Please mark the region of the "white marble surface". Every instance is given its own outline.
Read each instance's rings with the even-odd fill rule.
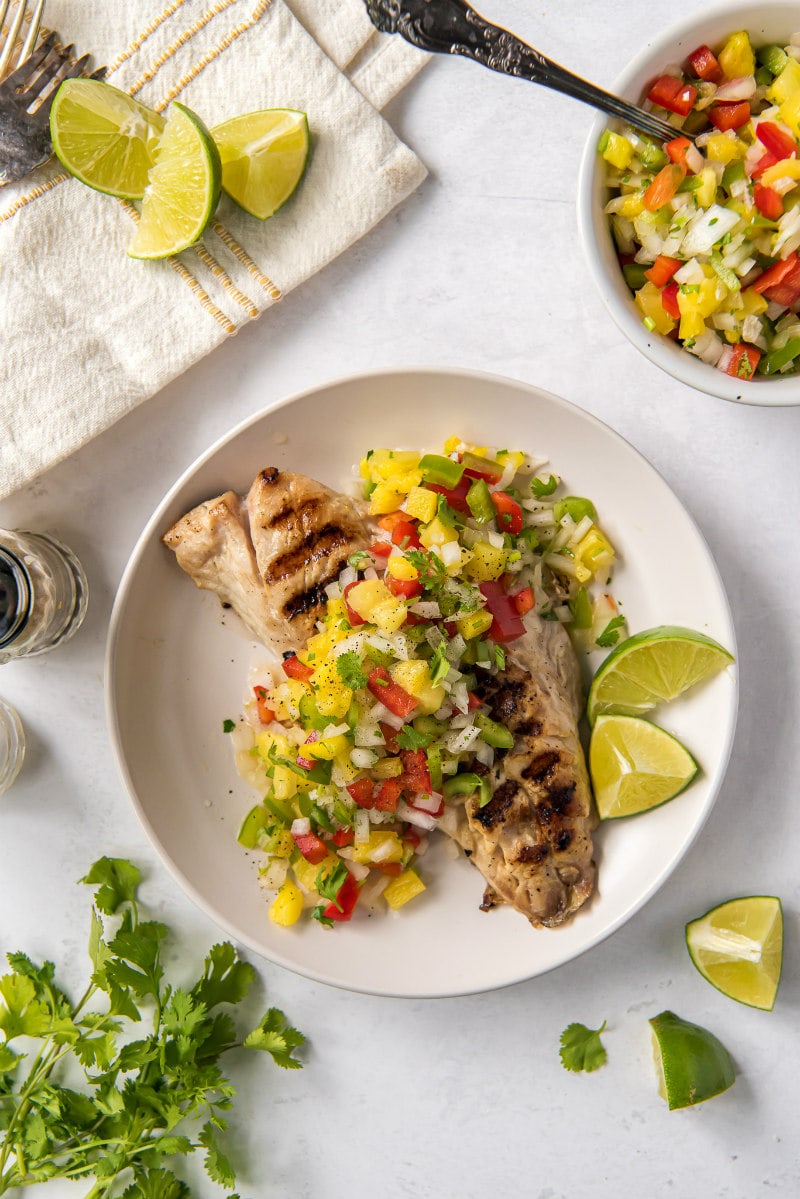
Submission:
[[[800,409],[741,408],[694,392],[662,375],[622,340],[593,289],[577,242],[574,197],[578,162],[592,114],[571,101],[453,60],[436,60],[389,110],[390,121],[430,167],[430,178],[414,197],[343,259],[73,458],[0,506],[0,526],[51,529],[72,545],[85,563],[91,586],[90,616],[72,643],[52,655],[1,668],[0,691],[22,714],[30,744],[24,771],[0,804],[0,947],[65,961],[68,985],[84,979],[89,894],[75,882],[101,853],[132,857],[147,870],[146,900],[180,935],[169,956],[177,971],[219,934],[178,890],[147,841],[117,775],[106,735],[103,698],[104,643],[115,587],[140,530],[162,494],[195,456],[240,419],[293,391],[351,372],[402,364],[468,365],[527,380],[573,400],[614,426],[657,466],[698,522],[714,553],[730,596],[740,647],[741,713],[730,768],[715,810],[690,854],[657,897],[602,946],[546,977],[491,994],[440,1001],[389,1001],[330,989],[257,961],[265,993],[309,1036],[305,1069],[288,1075],[249,1061],[235,1070],[241,1093],[233,1150],[240,1167],[240,1193],[253,1199],[347,1199],[369,1195],[472,1199],[511,1193],[533,1198],[689,1195],[733,1199],[800,1194],[797,1128],[798,901],[796,793],[800,764],[796,678],[800,664],[800,579],[794,520],[800,501],[796,463]],[[693,969],[683,943],[683,923],[722,899],[751,892],[781,895],[787,918],[784,979],[773,1014],[740,1007],[710,988]],[[497,0],[485,9],[553,57],[607,85],[648,35],[654,12],[632,0],[579,0],[553,5]],[[694,1110],[670,1114],[657,1094],[646,1020],[666,1007],[715,1031],[733,1052],[740,1077],[730,1093]],[[592,1076],[567,1074],[558,1062],[558,1034],[572,1019],[595,1025],[607,1018],[608,1066]],[[688,14],[696,0],[673,0],[669,16]],[[56,1183],[52,1196],[82,1193]]]

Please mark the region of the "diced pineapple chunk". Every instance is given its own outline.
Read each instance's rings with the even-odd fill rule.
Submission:
[[[437,516],[420,530],[419,537],[423,546],[428,549],[435,546],[442,546],[449,542],[458,541],[458,534],[455,528],[446,524]]]
[[[314,742],[308,742],[303,745],[301,751],[302,755],[309,758],[332,761],[338,756],[349,751],[349,743],[347,737],[341,734],[329,737],[324,737]]]
[[[707,156],[710,161],[717,161],[725,165],[740,158],[744,158],[747,148],[746,144],[731,131],[715,133],[709,137],[705,147]]]
[[[369,515],[383,515],[398,510],[404,499],[405,493],[386,483],[380,483],[374,489],[369,498]]]
[[[488,631],[493,622],[493,616],[485,609],[480,609],[456,619],[456,626],[458,631],[465,640],[470,640]]]
[[[351,609],[365,621],[372,621],[372,612],[375,606],[393,598],[387,586],[380,579],[367,579],[359,582],[349,590],[347,601]]]
[[[647,281],[635,294],[635,303],[642,313],[645,320],[650,321],[657,332],[667,335],[675,326],[675,322],[664,309],[661,300],[661,292],[651,281]]]
[[[296,923],[302,912],[304,904],[303,895],[299,887],[293,882],[287,879],[281,886],[269,910],[269,917],[272,922],[283,927],[288,927]]]
[[[731,35],[718,55],[718,60],[723,72],[728,79],[733,79],[754,74],[755,68],[755,58],[749,36],[746,31],[737,31]]]
[[[394,879],[383,891],[383,895],[390,907],[394,910],[398,909],[425,890],[425,885],[414,870],[409,869],[404,871]]]
[[[782,106],[787,99],[800,90],[800,63],[789,57],[784,67],[775,78],[767,91],[767,99],[773,103]],[[782,111],[781,115],[785,121]]]
[[[495,547],[488,542],[478,541],[472,545],[472,558],[464,565],[464,574],[469,578],[477,582],[497,579],[504,573],[507,563],[508,551],[502,547]]]
[[[396,632],[400,629],[407,619],[407,609],[405,603],[399,598],[393,597],[376,605],[372,610],[371,620],[382,633],[389,634]]]
[[[608,129],[605,136],[605,147],[602,151],[602,157],[618,170],[623,170],[629,166],[633,156],[633,147],[630,141],[624,136]]]
[[[337,855],[329,852],[327,857],[319,863],[312,863],[301,857],[293,864],[292,868],[299,883],[306,891],[316,893],[316,882],[321,870],[325,876],[331,873],[337,866],[340,860]]]
[[[410,516],[424,523],[431,521],[436,514],[438,505],[438,494],[426,488],[419,486],[413,486],[409,492],[402,506],[403,510]]]
[[[403,854],[403,845],[397,833],[393,831],[371,831],[367,841],[356,843],[353,848],[353,859],[360,864],[368,864],[375,861],[386,862],[398,862],[402,860]]]
[[[314,676],[314,695],[317,708],[321,715],[343,718],[348,711],[352,698],[352,690],[345,685],[339,674],[335,658],[328,658],[317,667]]]
[[[387,573],[392,577],[399,580],[413,581],[419,577],[419,570],[403,554],[392,554],[387,561]]]
[[[403,764],[401,758],[397,757],[385,757],[378,760],[378,761],[372,769],[374,776],[381,779],[396,777],[403,773]]]
[[[433,685],[428,664],[425,660],[419,659],[397,662],[391,669],[391,679],[418,700],[417,715],[431,715],[443,705],[446,690],[440,685]]]
[[[574,549],[576,561],[582,563],[592,574],[596,574],[598,570],[609,567],[615,558],[615,549],[597,525],[593,525]]]

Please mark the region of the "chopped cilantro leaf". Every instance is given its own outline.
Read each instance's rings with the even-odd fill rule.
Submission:
[[[399,748],[409,750],[415,750],[427,747],[431,742],[433,738],[427,734],[419,732],[410,725],[406,724],[402,728],[396,739]]]
[[[344,684],[353,690],[363,689],[367,686],[368,676],[363,670],[361,657],[356,650],[350,650],[338,656],[336,660],[337,671]]]
[[[363,550],[359,550],[348,556],[348,565],[354,569],[359,570],[367,566],[372,565],[372,559],[370,554]]]
[[[619,631],[625,623],[625,617],[621,615],[617,615],[610,620],[596,639],[596,644],[601,647],[607,648],[615,645],[619,638]]]
[[[538,499],[550,495],[555,491],[558,484],[558,479],[551,473],[546,481],[535,476],[531,481],[531,490],[534,497]]]
[[[331,901],[340,911],[342,910],[337,901],[337,895],[348,874],[347,867],[340,860],[333,869],[323,866],[317,874],[314,886],[320,897]]]
[[[236,726],[234,720],[230,719],[225,719],[223,722],[223,732],[227,734],[232,732]]]
[[[432,685],[436,685],[444,679],[450,670],[450,663],[446,656],[446,647],[445,642],[441,642],[435,649],[429,664]]]
[[[599,1036],[606,1029],[606,1021],[596,1030],[592,1030],[580,1023],[572,1023],[561,1033],[559,1053],[562,1063],[567,1070],[574,1072],[593,1072],[606,1062],[607,1054]]]
[[[334,928],[334,923],[333,919],[324,915],[325,907],[327,905],[316,905],[311,912],[311,917],[323,926]]]

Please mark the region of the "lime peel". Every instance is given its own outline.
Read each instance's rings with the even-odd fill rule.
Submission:
[[[591,725],[602,712],[634,716],[646,713],[661,703],[673,700],[698,683],[710,677],[734,662],[733,655],[720,644],[704,634],[688,628],[663,625],[631,636],[615,647],[598,669],[591,685],[587,706],[587,717]]]
[[[735,1069],[728,1051],[715,1035],[701,1026],[688,1022],[667,1010],[650,1019],[653,1036],[654,1054],[660,1081],[660,1092],[667,1101],[670,1111],[696,1105],[720,1094],[731,1087],[735,1081]]]

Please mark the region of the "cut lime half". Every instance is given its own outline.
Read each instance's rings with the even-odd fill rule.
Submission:
[[[722,670],[734,661],[733,656],[722,646],[707,636],[691,629],[672,626],[661,626],[634,635],[622,642],[609,654],[596,673],[589,692],[587,716],[591,725],[600,713],[642,715],[661,703],[673,700],[695,685]]]
[[[222,185],[227,194],[249,214],[263,220],[272,216],[294,193],[305,171],[309,149],[309,132],[306,114],[295,109],[268,109],[240,115],[213,128],[212,133],[219,150],[222,166]]]
[[[128,255],[141,259],[162,259],[179,253],[195,243],[201,236],[216,207],[219,197],[221,172],[219,156],[213,138],[198,116],[176,101],[171,107],[142,202],[141,215]]]
[[[123,198],[139,199],[143,196],[154,161],[156,148],[165,124],[163,117],[120,90],[102,81],[78,78],[63,81],[57,93],[50,112],[50,130],[54,151],[61,162],[70,173],[92,189]]]
[[[692,1106],[718,1095],[732,1086],[735,1080],[735,1070],[728,1051],[715,1035],[704,1028],[684,1020],[668,1010],[649,1020],[652,1029],[654,1054],[660,1082],[659,1089],[671,1110]]]
[[[686,925],[686,942],[692,961],[704,978],[724,994],[741,1003],[764,1010],[773,1010],[780,979],[782,966],[783,932],[782,906],[779,899],[771,896],[750,896],[727,901]]]
[[[589,750],[589,768],[599,817],[604,820],[641,813],[664,803],[678,795],[695,777],[698,767],[693,757],[677,739],[657,725],[639,717],[602,715],[597,718],[592,733]]]

